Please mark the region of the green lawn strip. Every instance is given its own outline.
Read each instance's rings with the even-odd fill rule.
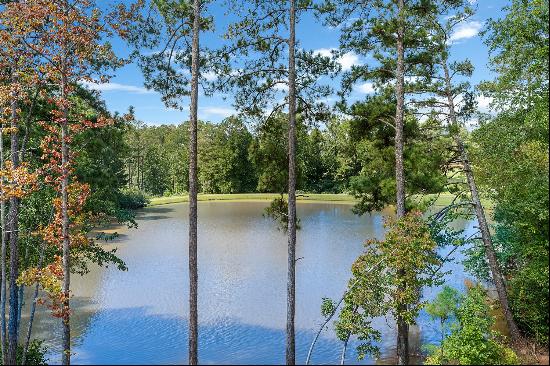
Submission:
[[[280,196],[279,194],[265,193],[245,193],[241,194],[198,194],[198,201],[269,201]],[[301,201],[324,202],[344,202],[352,204],[355,202],[354,197],[346,194],[297,194],[297,200]],[[188,202],[188,195],[182,195],[180,196],[158,197],[150,198],[150,206],[174,203]]]
[[[241,201],[254,201],[258,202],[269,201],[280,196],[279,194],[267,193],[241,193],[237,194],[198,194],[198,201],[224,201],[228,202]],[[345,194],[329,194],[307,193],[301,193],[296,196],[298,201],[313,203],[320,202],[327,202],[353,204],[358,201],[353,196]],[[150,206],[154,206],[166,204],[188,202],[188,195],[178,195],[180,196],[158,197],[154,197],[150,199]],[[439,196],[436,202],[436,206],[445,206],[450,204],[455,196],[449,193],[444,193]],[[487,209],[492,209],[492,204],[487,199],[482,202]]]

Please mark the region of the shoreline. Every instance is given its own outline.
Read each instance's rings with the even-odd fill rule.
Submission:
[[[198,202],[268,202],[276,198],[280,197],[280,194],[262,193],[240,193],[236,194],[198,194]],[[297,201],[301,202],[316,203],[327,203],[348,204],[352,205],[358,202],[353,196],[344,194],[302,194],[297,196]],[[151,198],[148,207],[177,203],[184,203],[188,202],[188,195],[177,195],[179,196],[161,197],[155,197]]]
[[[198,202],[268,202],[276,198],[280,197],[280,194],[266,193],[239,193],[235,194],[198,194]],[[328,203],[352,205],[356,204],[359,200],[352,195],[344,194],[314,193],[306,193],[297,195],[297,202],[302,203]],[[167,204],[184,203],[188,202],[188,195],[176,195],[178,196],[160,197],[156,197],[150,198],[150,202],[147,207],[153,207]],[[448,193],[440,194],[434,206],[446,206],[452,202],[454,195]],[[489,210],[493,209],[490,202],[484,200],[484,206]]]

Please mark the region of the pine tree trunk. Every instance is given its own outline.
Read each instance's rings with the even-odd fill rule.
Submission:
[[[396,108],[395,129],[396,127],[395,142],[396,184],[396,209],[397,219],[402,218],[405,214],[405,185],[403,155],[404,143],[403,133],[404,125],[404,59],[404,0],[398,0],[398,6],[399,16],[397,34],[397,42],[396,46],[397,50],[396,83]],[[409,352],[408,339],[409,327],[406,321],[400,315],[397,318],[397,347],[398,365],[408,364],[408,350]],[[405,312],[407,305],[403,304],[399,305],[399,312]],[[403,276],[403,273],[398,273],[398,276]],[[403,287],[401,291],[406,290]]]
[[[289,21],[290,31],[288,44],[289,46],[289,72],[288,76],[289,96],[289,119],[288,142],[288,152],[289,168],[288,175],[289,179],[288,184],[288,267],[287,290],[287,311],[286,334],[286,364],[291,365],[295,364],[295,282],[296,250],[296,85],[295,54],[295,18],[296,12],[295,5],[295,0],[290,0],[290,17]]]
[[[191,91],[190,118],[189,176],[189,278],[190,282],[189,305],[189,364],[194,365],[198,364],[198,275],[197,252],[197,146],[198,110],[198,94],[199,60],[200,53],[199,44],[200,20],[200,0],[193,0],[194,12],[192,50],[192,68]]]
[[[69,300],[70,290],[70,245],[69,226],[70,224],[68,212],[68,189],[69,179],[68,175],[69,149],[67,138],[68,138],[68,111],[66,107],[63,110],[63,120],[61,130],[62,150],[61,148],[62,158],[61,204],[62,220],[62,227],[63,245],[62,249],[63,257],[62,261],[63,271],[63,277],[62,290],[64,297],[63,303],[62,334],[62,348],[63,346],[62,361],[62,365],[70,365],[71,352],[70,321],[70,304]],[[64,76],[62,84],[62,99],[67,98],[65,90],[67,82]]]
[[[8,349],[7,364],[16,364],[16,356],[18,340],[18,325],[17,320],[18,308],[18,287],[16,281],[18,277],[19,262],[18,243],[19,198],[14,197],[10,198],[9,228],[10,248],[10,282],[9,286],[10,292],[9,310],[8,331]],[[18,133],[12,130],[11,137],[11,161],[14,169],[19,166],[18,139]],[[17,96],[14,96],[12,101],[11,122],[11,128],[17,128]]]
[[[7,280],[6,276],[7,242],[6,230],[7,232],[5,211],[6,209],[4,199],[0,203],[0,214],[1,236],[1,281],[0,298],[1,336],[2,362],[3,364],[7,364],[7,347],[6,324],[6,300]],[[0,170],[4,170],[4,159],[3,136],[3,127],[0,126]]]
[[[490,232],[483,207],[480,200],[477,187],[466,149],[459,135],[459,127],[455,109],[450,76],[447,64],[447,59],[444,59],[443,66],[446,85],[446,91],[452,128],[453,138],[458,149],[463,166],[475,211],[485,250],[492,276],[493,281],[497,290],[498,297],[510,332],[511,338],[515,341],[521,340],[521,334],[510,309],[506,287],[504,280],[499,267]]]

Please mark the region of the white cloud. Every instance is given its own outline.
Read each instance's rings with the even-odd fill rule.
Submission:
[[[360,56],[351,51],[344,54],[337,59],[337,61],[341,66],[343,71],[348,71],[355,65],[362,65]],[[314,51],[314,54],[319,55],[326,57],[332,57],[333,52],[337,50],[336,48],[321,48]]]
[[[338,59],[338,61],[342,67],[342,71],[347,71],[351,69],[353,65],[362,65],[362,63],[360,60],[359,56],[353,52],[347,52]]]
[[[228,117],[236,113],[235,109],[224,107],[200,107],[199,109],[201,113],[200,112],[201,115],[206,117],[211,116],[216,116],[224,118]]]
[[[141,87],[110,82],[108,83],[94,83],[87,81],[81,81],[81,84],[93,90],[102,91],[119,91],[132,93],[143,94],[156,93],[152,90],[149,90],[143,87]]]
[[[288,92],[289,90],[289,89],[288,85],[284,82],[277,82],[273,87],[274,89],[279,91]]]
[[[211,71],[204,73],[201,75],[208,81],[213,81],[217,79],[217,74]]]
[[[354,89],[360,93],[365,94],[373,94],[375,91],[374,84],[370,82],[365,82],[365,83],[358,85],[354,88]]]
[[[493,102],[493,98],[489,97],[481,96],[482,95],[478,96],[477,95],[476,100],[478,105],[478,109],[479,111],[487,113],[491,111],[490,104]]]
[[[464,23],[458,26],[455,32],[451,36],[449,40],[450,42],[454,42],[465,39],[473,38],[478,34],[482,27],[482,23],[478,21],[469,21],[471,22]]]
[[[321,49],[314,50],[313,53],[315,55],[319,55],[325,57],[331,57],[332,55],[332,51],[334,51],[337,49],[333,48],[319,48]]]

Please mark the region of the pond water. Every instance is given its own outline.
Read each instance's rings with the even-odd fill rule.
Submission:
[[[105,246],[118,248],[118,254],[130,269],[124,273],[114,268],[93,267],[91,273],[84,277],[73,275],[72,280],[74,314],[71,319],[74,344],[73,364],[182,364],[187,362],[188,267],[187,246],[187,204],[172,204],[144,209],[138,217],[139,229],[116,228],[121,237]],[[286,237],[272,221],[261,216],[268,202],[199,202],[199,362],[205,364],[275,364],[284,362],[286,305]],[[308,349],[322,319],[320,308],[323,297],[339,298],[345,290],[352,262],[362,252],[362,244],[366,239],[383,236],[383,213],[361,216],[353,215],[350,204],[300,203],[297,211],[302,224],[297,238],[297,307],[296,311],[297,363],[304,363]],[[374,322],[382,332],[382,359],[358,361],[352,343],[348,349],[346,363],[392,363],[395,352],[395,328],[391,319],[379,318]],[[52,319],[46,309],[40,309],[35,320],[34,336],[45,340],[51,349],[50,362],[59,363],[59,320]],[[323,332],[312,359],[312,363],[323,364],[338,363],[342,347],[331,327]],[[411,350],[418,353],[421,343],[435,342],[440,336],[437,326],[433,325],[425,313],[421,313],[417,326],[411,328]],[[460,264],[450,263],[444,269],[451,272],[446,283],[463,289],[466,277]],[[459,223],[468,232],[473,230],[473,224]],[[431,298],[438,289],[430,289],[424,295]],[[26,330],[26,318],[21,326]]]

